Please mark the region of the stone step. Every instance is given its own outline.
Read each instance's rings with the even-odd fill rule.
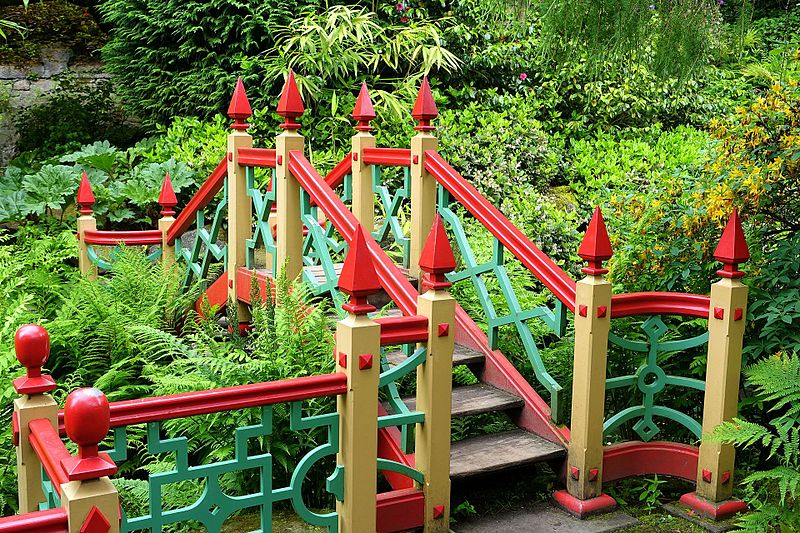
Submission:
[[[460,441],[451,444],[451,464],[450,468],[451,478],[454,482],[472,477],[523,467],[537,463],[566,457],[566,450],[561,446],[546,440],[532,433],[520,429],[481,436]]]
[[[451,413],[453,418],[459,418],[484,413],[505,411],[524,407],[524,401],[519,397],[483,383],[456,387],[452,391],[452,409]],[[416,397],[402,398],[411,411],[416,409]]]
[[[455,345],[453,355],[453,366],[467,365],[472,364],[483,363],[485,359],[485,355],[481,353],[460,345]],[[386,354],[387,361],[394,366],[400,364],[408,358],[402,350],[396,350]]]

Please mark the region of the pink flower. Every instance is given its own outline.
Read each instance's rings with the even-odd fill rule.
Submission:
[[[519,74],[519,80],[524,81],[526,80],[528,76],[526,72],[525,74],[524,72]]]
[[[396,11],[398,12],[402,12],[404,9],[402,3],[397,3],[396,6]]]
[[[400,22],[403,23],[407,23],[409,20],[410,19],[406,16],[404,16],[400,18]]]

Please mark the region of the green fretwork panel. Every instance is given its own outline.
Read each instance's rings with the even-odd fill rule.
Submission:
[[[42,487],[45,499],[45,501],[39,504],[39,510],[47,510],[61,507],[62,503],[60,498],[46,472],[42,466],[41,471]]]
[[[173,454],[174,465],[171,470],[153,473],[148,477],[149,513],[141,516],[129,516],[123,508],[122,532],[143,530],[160,532],[169,525],[184,522],[200,523],[208,532],[220,531],[223,524],[232,514],[245,509],[258,510],[261,522],[260,532],[272,531],[272,509],[276,502],[289,501],[297,514],[309,524],[326,528],[331,532],[337,531],[337,516],[335,512],[321,514],[310,511],[302,498],[302,485],[312,467],[321,460],[333,456],[338,452],[339,422],[338,412],[306,417],[302,416],[302,402],[292,402],[290,408],[290,430],[295,431],[325,428],[326,442],[306,453],[293,470],[289,486],[277,488],[272,487],[273,456],[269,453],[250,454],[247,443],[251,439],[272,435],[272,410],[269,406],[261,408],[261,423],[236,429],[234,437],[234,459],[193,466],[189,460],[190,441],[186,437],[162,438],[161,422],[147,423],[147,451],[153,454]],[[202,494],[192,503],[179,508],[166,508],[162,496],[167,485],[189,482],[202,488]],[[229,495],[221,488],[220,479],[229,474],[243,471],[257,477],[258,489],[247,494]],[[109,453],[118,464],[127,460],[126,428],[116,428],[114,432],[114,447]],[[336,497],[342,467],[337,465],[329,478],[328,491]]]
[[[220,263],[227,266],[227,243],[218,244],[218,239],[223,223],[227,221],[227,208],[228,194],[227,181],[223,187],[222,196],[216,206],[210,225],[206,226],[205,210],[199,210],[196,214],[196,235],[191,248],[183,248],[180,238],[175,240],[176,257],[179,261],[183,261],[186,267],[186,271],[183,284],[185,288],[198,281],[206,280],[209,268],[214,263]]]
[[[255,225],[252,237],[246,241],[247,254],[246,259],[246,268],[256,268],[255,254],[259,246],[263,246],[266,252],[272,260],[272,264],[265,265],[272,272],[277,272],[277,254],[274,236],[269,224],[269,219],[275,200],[275,192],[274,187],[267,191],[262,193],[255,183],[255,167],[246,167],[246,175],[247,195],[252,199],[253,213],[255,217]],[[275,170],[271,169],[271,183],[275,183]]]
[[[409,268],[410,246],[410,239],[407,235],[409,221],[405,215],[403,207],[410,199],[410,168],[403,166],[403,186],[396,189],[393,195],[386,185],[382,184],[381,175],[381,167],[377,165],[372,165],[373,192],[378,195],[380,208],[382,212],[382,217],[378,222],[379,226],[372,233],[373,238],[378,242],[384,244],[390,243],[389,239],[390,233],[395,245],[399,247],[403,267]],[[389,250],[388,254],[393,255],[392,250]]]
[[[388,347],[381,347],[381,371],[379,384],[386,402],[394,418],[397,422],[388,425],[398,425],[401,432],[400,444],[404,454],[413,452],[414,434],[414,426],[417,422],[413,420],[409,422],[403,422],[413,415],[406,404],[402,401],[397,382],[425,361],[427,352],[424,346],[415,349],[415,345],[405,344],[402,349],[407,357],[402,363],[391,367],[386,357],[386,353],[392,348]]]
[[[498,240],[494,239],[492,260],[482,263],[478,262],[459,217],[450,207],[450,194],[440,186],[439,193],[438,212],[449,227],[453,240],[454,249],[461,258],[456,271],[448,275],[448,279],[454,283],[466,280],[472,283],[485,316],[489,343],[492,349],[497,349],[500,330],[501,326],[512,325],[520,339],[538,381],[550,395],[551,418],[557,423],[563,421],[562,406],[562,386],[550,375],[543,362],[535,339],[528,323],[531,319],[540,319],[558,336],[563,336],[566,324],[566,310],[562,303],[555,298],[556,303],[553,309],[543,306],[523,310],[504,263],[504,247]],[[499,313],[490,295],[483,276],[493,274],[500,289],[507,313]]]
[[[633,428],[643,441],[651,441],[660,430],[654,421],[655,417],[667,418],[685,427],[699,439],[702,432],[701,422],[684,413],[665,406],[656,404],[657,395],[667,386],[685,387],[701,391],[705,389],[705,383],[701,380],[667,374],[659,364],[659,355],[689,350],[707,343],[708,332],[690,338],[678,340],[661,340],[668,329],[660,316],[651,316],[641,324],[641,328],[645,334],[647,341],[630,340],[620,337],[613,333],[609,333],[609,342],[623,349],[646,354],[645,361],[634,374],[610,378],[606,382],[606,391],[626,387],[642,395],[642,403],[622,410],[606,420],[604,424],[604,434],[608,434],[625,422],[638,419]]]
[[[114,246],[110,252],[107,259],[102,258],[97,252],[94,245],[87,245],[87,255],[90,261],[100,269],[109,271],[117,260],[120,248],[119,246]],[[162,250],[160,246],[146,256],[150,262],[155,262],[162,256]]]

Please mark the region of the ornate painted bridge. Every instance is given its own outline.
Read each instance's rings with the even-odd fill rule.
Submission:
[[[451,484],[476,476],[513,475],[514,468],[549,462],[565,488],[554,493],[555,502],[579,517],[613,508],[615,501],[603,491],[603,482],[650,474],[674,476],[697,484],[681,501],[706,517],[721,518],[745,507],[731,497],[735,454],[730,446],[699,441],[701,435],[736,414],[747,292],[737,265],[750,258],[737,214],[733,213],[714,256],[723,265],[709,295],[658,293],[613,294],[603,263],[613,256],[602,214],[597,208],[579,250],[585,277],[576,282],[515,227],[439,154],[432,121],[438,114],[427,80],[423,80],[412,114],[418,124],[409,148],[377,147],[369,125],[376,116],[364,85],[352,115],[357,123],[351,151],[324,178],[306,158],[298,120],[305,111],[293,76],[290,72],[276,111],[284,120],[274,148],[254,148],[247,132],[251,109],[240,79],[227,112],[233,121],[226,155],[176,218],[177,200],[167,175],[159,199],[162,210],[158,229],[134,232],[100,231],[92,215],[93,195],[85,174],[77,195],[81,271],[90,277],[109,267],[113,256],[102,251],[120,244],[148,246],[167,268],[181,268],[186,288],[199,281],[206,285],[204,301],[222,307],[233,301],[241,329],[250,322],[251,294],[271,290],[273,273],[303,279],[315,294],[331,299],[340,315],[336,333],[336,371],[332,374],[112,403],[97,389],[74,390],[62,411],[49,394],[56,384],[41,371],[50,350],[47,334],[40,326],[25,326],[17,332],[17,355],[28,374],[16,380],[14,431],[18,459],[20,515],[0,520],[0,531],[79,532],[158,530],[189,520],[217,532],[233,513],[247,509],[260,513],[260,530],[270,530],[273,504],[286,500],[306,522],[340,532],[448,531]],[[235,430],[235,458],[211,464],[191,464],[191,435],[166,439],[162,426],[169,420],[260,407],[261,422]],[[272,433],[272,406],[288,403],[291,431],[324,430],[327,442],[309,451],[296,466],[288,486],[273,487],[271,453],[250,454],[247,440]],[[142,515],[125,508],[110,478],[128,458],[127,434],[136,427],[146,435],[148,452],[174,454],[174,468],[148,476],[149,510]],[[574,360],[570,399],[548,368],[539,350],[566,334],[568,321],[574,324]],[[493,412],[506,412],[517,428],[450,443],[451,419]],[[303,500],[301,486],[311,468],[331,465],[326,487],[336,505],[330,512],[311,511]],[[189,480],[205,486],[201,496],[186,507],[166,508],[161,497],[167,485]],[[220,489],[219,476],[246,470],[257,478],[254,491],[232,497]],[[671,355],[685,350],[706,358],[704,380],[671,363]],[[304,415],[304,401],[325,396],[337,397],[335,413]],[[448,292],[453,283],[470,288],[480,303],[464,310]],[[534,306],[525,305],[518,291],[543,286],[551,296]],[[466,366],[476,377],[476,384],[453,387],[453,366]],[[473,249],[469,236],[481,231],[491,236],[493,253]],[[497,349],[501,333],[515,336],[521,353],[505,354]],[[697,398],[696,408],[682,413],[669,405],[679,394]],[[401,398],[398,381],[416,371],[416,393]],[[607,412],[607,397],[621,393],[630,404],[617,412]],[[625,339],[618,332],[633,323],[641,324],[641,335]],[[655,440],[664,424],[683,442]],[[510,263],[518,262],[529,277],[510,276]],[[400,168],[402,180],[385,179],[390,167]],[[375,315],[377,301],[391,302],[391,310]],[[74,457],[64,443],[65,437],[78,446]],[[219,277],[208,279],[213,265],[221,265]],[[389,488],[378,492],[379,471]],[[516,368],[509,355],[532,370]],[[536,377],[529,383],[519,370]]]

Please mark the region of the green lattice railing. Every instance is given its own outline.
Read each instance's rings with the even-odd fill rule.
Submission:
[[[265,251],[265,255],[271,264],[265,265],[274,273],[277,268],[277,258],[275,241],[269,219],[275,200],[275,191],[273,187],[269,187],[265,193],[256,184],[254,167],[246,167],[246,181],[247,195],[251,198],[255,219],[254,230],[251,238],[246,240],[246,268],[256,268],[258,264],[256,254],[261,246]],[[271,176],[269,183],[274,183],[276,174],[275,169],[270,169]]]
[[[195,236],[190,248],[184,248],[179,237],[175,242],[176,258],[184,262],[186,270],[184,277],[184,287],[188,287],[193,283],[206,280],[211,264],[221,263],[224,267],[227,263],[227,239],[219,241],[220,232],[227,220],[228,188],[226,181],[221,191],[215,198],[217,202],[209,225],[206,221],[206,208],[198,210],[195,215]]]
[[[387,185],[383,183],[382,176],[383,171],[381,166],[372,164],[372,174],[373,192],[377,195],[379,202],[378,206],[381,212],[376,229],[372,232],[372,236],[377,242],[391,246],[393,244],[399,247],[401,263],[404,268],[409,268],[410,246],[410,239],[407,234],[409,230],[408,225],[404,223],[408,218],[407,212],[409,208],[411,182],[410,169],[402,166],[403,174],[402,186],[398,188],[392,193]]]
[[[100,254],[95,246],[96,245],[87,245],[87,255],[92,264],[93,264],[102,270],[111,270],[117,258],[120,248],[119,246],[112,247],[107,256],[103,257],[102,251]],[[151,262],[155,263],[162,256],[162,249],[159,245],[156,249],[147,254],[147,259]]]

